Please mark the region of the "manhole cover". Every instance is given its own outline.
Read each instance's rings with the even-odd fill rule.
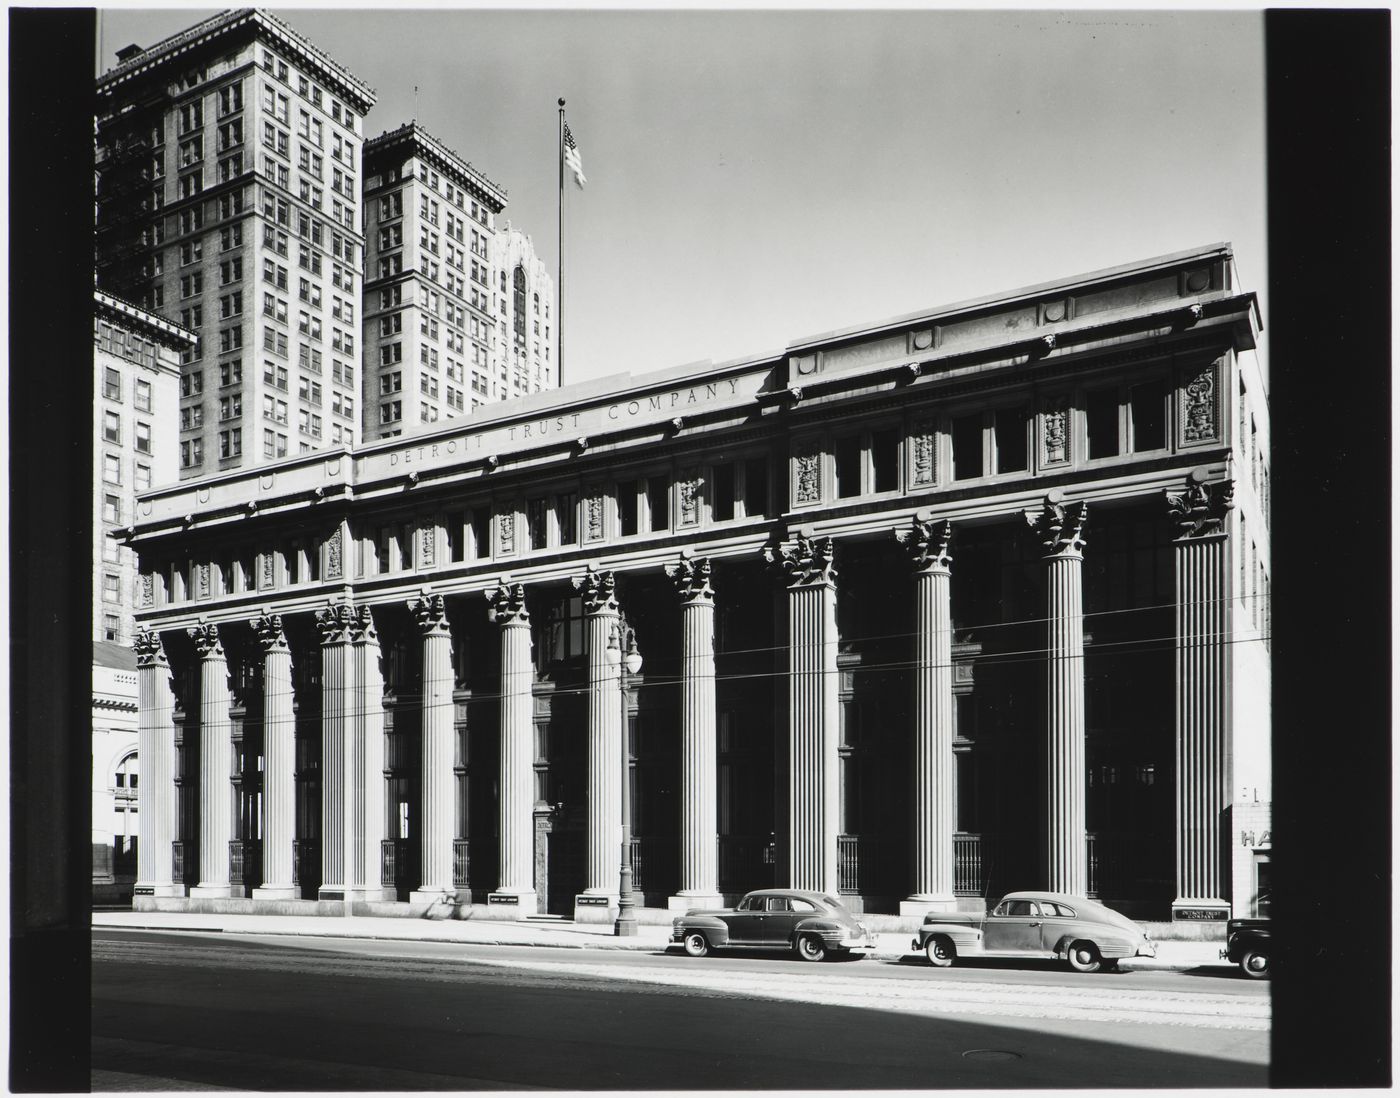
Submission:
[[[990,1049],[967,1050],[961,1055],[965,1058],[982,1061],[1007,1061],[1021,1059],[1020,1054],[1011,1051]]]

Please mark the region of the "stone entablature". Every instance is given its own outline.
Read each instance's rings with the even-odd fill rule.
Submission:
[[[784,385],[789,357],[683,367],[636,379],[602,379],[503,404],[440,429],[351,449],[321,451],[260,468],[148,492],[140,497],[132,540],[145,558],[143,619],[162,607],[248,604],[273,592],[312,605],[350,584],[367,597],[400,598],[430,577],[438,590],[480,592],[495,584],[505,567],[522,582],[565,578],[600,552],[628,567],[660,569],[682,541],[714,559],[741,556],[784,536],[783,520],[800,522],[810,536],[879,537],[933,506],[941,518],[977,522],[1037,508],[1049,488],[1070,486],[1073,499],[1094,502],[1177,491],[1192,467],[1222,478],[1234,416],[1226,412],[1237,352],[1253,347],[1258,328],[1255,296],[1229,289],[1229,250],[1207,249],[1083,279],[1090,292],[1073,295],[1071,282],[919,317],[896,336],[880,329],[834,337],[830,348],[808,342],[800,354],[832,356],[864,345],[869,359],[832,368],[800,391]],[[938,342],[892,371],[882,356],[891,339],[914,341],[933,317],[1020,316],[1059,326],[1055,340],[1031,345],[1015,326],[981,358],[960,346],[941,367]],[[1162,385],[1160,440],[1150,450],[1135,449],[1127,427],[1115,454],[1092,457],[1085,438],[1086,392],[1117,391],[1119,423],[1128,423],[1131,388],[1146,379]],[[1027,416],[1022,467],[998,468],[995,409],[1012,403]],[[978,476],[961,475],[955,460],[953,432],[973,413],[986,416]],[[203,563],[251,557],[250,576],[206,578]],[[545,501],[551,533],[531,539],[531,507]],[[658,505],[661,513],[626,530],[623,511]],[[857,465],[840,470],[842,446],[855,447]],[[1048,299],[1091,304],[1063,310],[1042,307]],[[190,564],[180,578],[167,575],[177,556]],[[883,445],[894,462],[879,469]]]

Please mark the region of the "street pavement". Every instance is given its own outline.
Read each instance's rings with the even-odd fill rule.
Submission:
[[[656,952],[668,948],[670,926],[640,925],[635,937],[616,938],[611,924],[582,924],[559,920],[420,919],[358,916],[345,917],[219,914],[173,912],[100,911],[92,914],[92,926],[131,929],[283,935],[598,949],[624,949]],[[1195,941],[1158,941],[1156,958],[1139,957],[1119,962],[1122,970],[1186,970],[1212,966],[1231,968],[1219,955],[1220,943]],[[913,954],[912,933],[901,931],[877,933],[876,957],[889,960]]]

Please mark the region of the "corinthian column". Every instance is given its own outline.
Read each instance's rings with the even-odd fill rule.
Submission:
[[[954,908],[954,829],[953,678],[951,657],[950,558],[948,551],[952,530],[950,522],[915,521],[912,529],[894,533],[912,557],[916,575],[916,647],[913,773],[914,782],[913,891],[900,905],[901,916],[919,915],[930,909],[947,910]]]
[[[575,919],[582,921],[611,921],[606,908],[615,906],[619,895],[617,857],[621,839],[621,751],[620,702],[621,649],[615,647],[610,657],[609,644],[616,646],[619,616],[613,572],[588,565],[584,575],[573,580],[574,587],[581,593],[585,610],[589,692],[588,709],[588,801],[587,874],[585,891],[575,899]]]
[[[176,764],[173,715],[174,703],[169,664],[158,632],[140,630],[133,645],[137,659],[138,701],[138,754],[142,779],[137,792],[139,830],[137,879],[134,886],[135,907],[141,904],[140,897],[184,896],[184,885],[173,880],[173,844],[176,834],[177,801],[174,781]]]
[[[836,894],[839,886],[837,841],[839,818],[837,631],[834,550],[832,539],[798,535],[793,543],[764,550],[765,558],[783,570],[788,586],[788,813],[787,878],[790,887]]]
[[[497,890],[488,895],[488,904],[519,919],[538,912],[538,900],[534,885],[534,752],[531,647],[530,626],[523,585],[501,583],[488,594],[490,620],[500,627],[501,655],[499,876]]]
[[[425,595],[408,603],[422,635],[422,778],[423,806],[421,886],[410,897],[411,901],[440,901],[454,899],[453,844],[455,836],[454,767],[455,726],[454,685],[450,634],[443,595]]]
[[[1184,493],[1165,493],[1178,532],[1174,544],[1176,600],[1176,816],[1177,820],[1176,897],[1173,902],[1173,919],[1228,918],[1229,909],[1226,882],[1229,866],[1221,833],[1233,783],[1228,737],[1231,707],[1228,645],[1231,568],[1229,564],[1226,519],[1232,504],[1232,483],[1206,484],[1193,473]]]
[[[1047,571],[1047,794],[1043,857],[1046,889],[1083,897],[1087,890],[1086,777],[1082,592],[1083,531],[1087,520],[1087,503],[1062,504],[1058,490],[1052,490],[1039,512],[1027,514],[1025,518],[1044,548]]]
[[[264,825],[263,830],[264,859],[263,884],[252,891],[253,899],[292,899],[296,894],[293,878],[293,848],[295,825],[295,722],[293,706],[291,653],[283,630],[281,616],[273,614],[251,619],[251,624],[262,650],[264,662],[263,703],[265,771],[263,798]]]
[[[680,891],[668,899],[668,907],[676,910],[723,905],[718,888],[717,776],[714,620],[714,593],[710,584],[711,560],[686,556],[665,570],[675,584],[682,603],[682,831]]]
[[[351,885],[357,893],[362,889],[367,899],[392,901],[395,897],[394,890],[381,885],[381,849],[386,827],[385,748],[383,720],[383,679],[378,638],[370,607],[361,605],[356,611],[351,633],[355,682],[359,685],[359,700],[354,713],[356,771],[352,785],[355,792],[354,878]]]
[[[346,754],[347,744],[353,737],[354,714],[359,703],[352,652],[352,633],[357,619],[356,608],[348,603],[338,603],[316,613],[321,640],[322,678],[322,817],[321,840],[322,878],[318,899],[345,900],[350,890],[346,847],[353,828],[347,820],[347,799],[353,778],[353,763],[347,766]]]
[[[227,664],[217,625],[207,624],[187,629],[200,660],[201,683],[200,702],[200,793],[199,884],[191,890],[191,897],[230,897],[229,866],[229,847],[233,809],[230,771],[231,739],[230,701]]]

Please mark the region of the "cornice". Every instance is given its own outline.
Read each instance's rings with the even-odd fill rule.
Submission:
[[[508,202],[508,193],[504,187],[497,184],[424,128],[414,119],[398,127],[366,141],[362,150],[362,160],[366,176],[375,170],[370,164],[371,159],[385,154],[404,144],[413,154],[423,156],[433,162],[456,182],[473,193],[478,200],[485,200],[493,206],[493,213],[500,213]]]

